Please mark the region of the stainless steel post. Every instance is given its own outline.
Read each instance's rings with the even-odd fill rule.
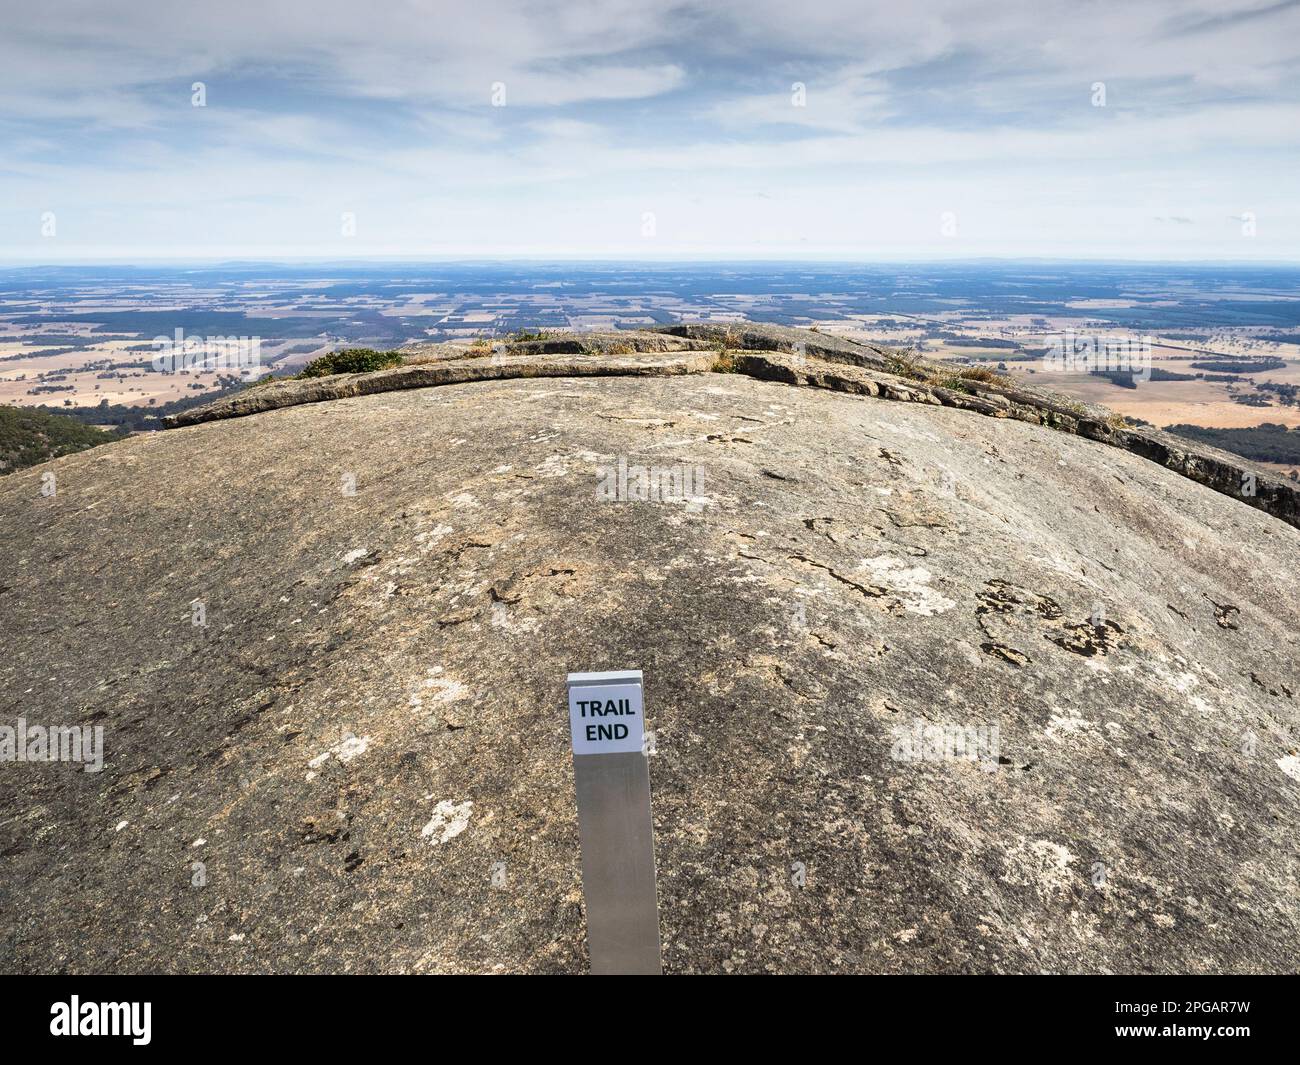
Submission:
[[[575,782],[582,855],[582,874],[592,974],[658,974],[662,972],[648,761],[644,746],[642,676],[639,670],[613,673],[570,674],[568,681]]]

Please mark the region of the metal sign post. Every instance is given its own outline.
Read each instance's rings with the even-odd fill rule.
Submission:
[[[591,970],[592,974],[658,974],[662,973],[648,765],[644,744],[642,673],[638,671],[569,674],[568,695]]]

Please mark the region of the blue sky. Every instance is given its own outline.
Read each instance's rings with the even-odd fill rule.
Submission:
[[[888,3],[805,0],[471,2],[54,2],[6,5],[0,52],[0,257],[3,261],[183,258],[537,257],[899,259],[1005,257],[1300,260],[1300,1]],[[193,107],[193,83],[204,84],[207,106]]]

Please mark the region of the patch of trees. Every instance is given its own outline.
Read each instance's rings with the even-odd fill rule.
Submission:
[[[18,361],[39,358],[43,359],[79,351],[79,347],[58,347],[54,348],[43,348],[36,350],[0,356],[0,361],[6,362],[11,361]]]
[[[23,408],[0,406],[0,473],[6,473],[91,447],[126,435],[119,431],[107,432],[85,425],[75,418],[37,408]]]
[[[970,338],[947,333],[938,334],[939,338],[945,340],[951,347],[970,347],[1014,350],[1020,348],[1016,342],[1001,338]]]
[[[111,404],[105,399],[95,406],[75,406],[60,412],[86,425],[113,426],[129,432],[140,432],[162,429],[161,420],[167,416],[210,401],[244,386],[243,382],[236,378],[221,378],[224,388],[181,398],[158,405],[145,407]],[[53,413],[42,407],[37,409]]]
[[[1251,360],[1212,360],[1191,362],[1191,366],[1196,369],[1214,372],[1244,374],[1276,370],[1285,368],[1286,364],[1285,360],[1274,358],[1264,358]]]
[[[1300,385],[1265,382],[1256,386],[1259,390],[1275,394],[1284,405],[1295,405],[1300,397]]]
[[[1119,387],[1136,388],[1137,384],[1145,380],[1156,381],[1184,381],[1201,379],[1202,375],[1198,374],[1184,374],[1153,367],[1148,371],[1149,377],[1137,371],[1105,370],[1091,370],[1092,375],[1104,377]]]
[[[1243,428],[1214,428],[1185,424],[1168,425],[1166,431],[1229,451],[1255,461],[1287,464],[1300,462],[1300,432],[1276,423],[1264,423],[1258,426]]]

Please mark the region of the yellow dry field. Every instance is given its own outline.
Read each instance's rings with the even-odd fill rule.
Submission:
[[[57,345],[36,345],[14,341],[0,341],[0,404],[16,406],[47,406],[56,408],[67,405],[94,406],[105,400],[114,405],[158,405],[181,398],[194,396],[219,387],[216,371],[157,373],[149,366],[127,368],[127,364],[152,362],[153,350],[129,350],[145,342],[140,339],[106,341],[93,347],[52,355],[41,353],[58,349]],[[34,388],[42,385],[59,386],[59,391],[32,392]],[[99,375],[111,371],[122,376],[104,377]],[[17,359],[5,358],[15,355],[25,356]],[[190,388],[201,383],[202,389]]]
[[[925,357],[939,360],[966,359],[989,367],[1005,360],[1009,373],[1083,401],[1099,403],[1123,414],[1160,426],[1183,423],[1212,427],[1241,428],[1271,422],[1300,427],[1300,408],[1276,402],[1260,407],[1235,402],[1227,383],[1200,380],[1139,382],[1136,389],[1122,388],[1099,376],[1046,370],[1042,361],[1007,359],[1015,350],[924,338],[926,322],[918,320],[912,328],[895,327],[902,315],[854,315],[851,321],[824,321],[815,324],[820,331],[845,338],[898,347],[916,346]],[[1288,361],[1285,368],[1246,375],[1234,386],[1238,394],[1252,394],[1251,381],[1300,385],[1300,345],[1260,341],[1245,331],[1208,333],[1204,340],[1155,342],[1151,350],[1152,367],[1175,373],[1196,374],[1190,362],[1244,356],[1281,358]],[[945,321],[942,327],[968,340],[1013,338],[1030,349],[1046,342],[1047,337],[1071,331],[1085,336],[1093,333],[1114,339],[1139,339],[1139,332],[1118,328],[1097,329],[1088,325],[1088,319],[1059,316],[1046,318],[1047,328],[1029,316],[1014,316],[969,326]],[[1076,307],[1114,307],[1130,301],[1075,301]],[[926,316],[931,323],[952,317],[947,312]]]
[[[1220,428],[1243,428],[1271,422],[1292,426],[1300,425],[1300,408],[1276,404],[1266,407],[1249,406],[1232,401],[1225,385],[1200,381],[1148,381],[1131,390],[1111,384],[1107,379],[1090,375],[1042,372],[1026,373],[1014,364],[1008,364],[1013,376],[1023,375],[1026,381],[1061,392],[1085,402],[1100,403],[1123,415],[1142,419],[1159,427],[1181,423]]]
[[[0,404],[16,406],[63,406],[65,400],[71,399],[74,406],[93,406],[106,399],[110,404],[147,405],[151,397],[158,404],[198,394],[200,390],[188,388],[191,383],[203,383],[205,391],[216,387],[216,374],[149,374],[136,377],[130,376],[123,380],[97,378],[96,373],[68,375],[67,379],[50,384],[73,385],[74,390],[31,394],[29,390],[35,382],[0,379]]]
[[[1300,481],[1300,464],[1284,464],[1260,462],[1256,461],[1252,464],[1258,466],[1261,470],[1278,476],[1283,479],[1294,481]]]

